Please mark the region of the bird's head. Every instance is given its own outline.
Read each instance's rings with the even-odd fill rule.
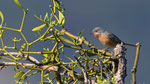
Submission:
[[[100,36],[98,35],[104,32],[104,30],[100,27],[96,27],[92,30],[92,34],[96,37]]]

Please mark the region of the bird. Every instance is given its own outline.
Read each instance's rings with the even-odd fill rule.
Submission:
[[[105,30],[101,27],[96,27],[92,30],[92,34],[99,39],[99,40],[102,44],[108,48],[112,48],[116,47],[117,44],[119,44],[123,43],[123,45],[127,45],[136,47],[136,45],[132,44],[126,43],[119,39],[119,37],[118,37],[114,34],[110,32]]]

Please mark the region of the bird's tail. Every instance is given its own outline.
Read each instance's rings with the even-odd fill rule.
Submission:
[[[131,44],[123,42],[124,45],[133,46],[134,47],[138,47],[134,44]]]

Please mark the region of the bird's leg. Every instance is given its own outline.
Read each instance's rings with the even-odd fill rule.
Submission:
[[[108,48],[102,49],[104,51],[101,53],[105,54],[108,50],[110,48],[106,47]]]

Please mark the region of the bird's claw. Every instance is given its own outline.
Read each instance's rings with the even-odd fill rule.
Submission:
[[[106,52],[107,52],[109,48],[104,48],[106,49],[101,49],[103,50],[102,54],[106,54]]]

